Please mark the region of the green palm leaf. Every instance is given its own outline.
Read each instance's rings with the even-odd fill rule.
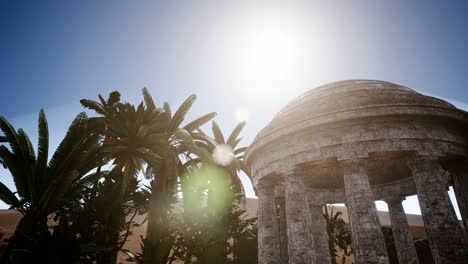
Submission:
[[[197,129],[213,119],[214,118],[215,118],[217,114],[216,112],[212,112],[196,119],[185,126],[184,125],[184,129],[190,132],[195,131],[193,130]]]
[[[81,99],[80,102],[83,107],[90,109],[101,115],[105,115],[106,111],[103,105],[102,105],[95,101],[86,99]]]
[[[0,181],[0,200],[1,200],[12,207],[12,208],[16,208],[20,207],[21,203],[12,191],[2,183]]]
[[[38,124],[39,137],[38,140],[38,146],[37,165],[38,171],[43,171],[47,166],[48,157],[49,137],[47,120],[43,109],[41,109],[39,113]]]
[[[8,168],[13,178],[18,194],[22,197],[29,197],[29,190],[27,178],[27,173],[24,172],[24,168],[22,160],[17,158],[6,146],[0,145],[0,159],[4,165]]]
[[[9,143],[10,147],[14,154],[19,156],[26,160],[27,155],[24,153],[17,134],[13,127],[4,117],[0,115],[0,129],[3,132],[7,142]]]
[[[18,138],[20,141],[20,145],[22,149],[23,153],[25,153],[27,158],[31,161],[35,161],[36,157],[35,156],[35,152],[31,142],[29,138],[22,128],[18,129]]]
[[[192,135],[193,139],[199,141],[203,142],[208,145],[209,148],[207,149],[210,151],[214,150],[217,146],[218,145],[217,142],[207,135],[203,133],[199,133],[199,132],[197,133],[192,133]]]
[[[196,99],[196,95],[193,94],[186,99],[175,113],[169,125],[169,130],[167,131],[173,131],[179,127],[183,121],[187,112],[188,112],[191,107]]]
[[[120,93],[118,91],[114,91],[109,94],[109,97],[106,103],[108,107],[111,107],[115,105],[115,104],[120,102]]]
[[[164,101],[163,108],[164,112],[168,114],[166,115],[168,115],[170,120],[172,117],[172,113],[169,103],[165,102]]]
[[[226,142],[229,145],[233,147],[234,144],[239,135],[244,127],[246,123],[245,121],[242,121],[234,128],[232,133],[231,134],[228,138]]]
[[[149,111],[152,111],[156,109],[156,106],[147,88],[146,87],[142,89],[143,96],[145,104]]]
[[[240,137],[236,139],[231,145],[231,146],[234,150],[240,142],[243,138],[244,137]]]
[[[215,141],[219,144],[225,144],[225,140],[221,130],[218,124],[214,121],[212,121],[212,130],[214,135]]]

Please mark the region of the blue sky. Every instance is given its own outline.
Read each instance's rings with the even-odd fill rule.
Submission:
[[[174,107],[192,93],[199,95],[191,113],[191,118],[212,111],[218,112],[218,121],[227,134],[236,123],[236,110],[249,109],[249,119],[244,135],[244,144],[248,144],[259,130],[290,100],[304,92],[321,84],[344,79],[380,79],[408,86],[422,93],[444,98],[461,108],[468,109],[468,26],[468,2],[464,1],[168,1],[42,1],[0,0],[0,114],[5,116],[17,127],[24,127],[34,141],[37,136],[36,125],[37,114],[40,108],[45,108],[51,132],[51,147],[55,148],[64,134],[69,123],[81,108],[78,101],[82,98],[96,98],[99,93],[105,95],[117,88],[126,101],[137,102],[141,97],[141,88],[147,86],[158,104],[168,100]],[[255,41],[266,32],[287,37],[283,46]],[[418,212],[416,198],[404,203],[407,211]],[[0,180],[11,186],[12,182],[6,171],[0,169]],[[263,57],[251,58],[259,51],[266,52]],[[253,69],[251,65],[257,65],[261,70]]]

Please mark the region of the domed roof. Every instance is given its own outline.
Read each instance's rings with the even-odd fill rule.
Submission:
[[[409,88],[389,82],[374,80],[345,80],[324,85],[313,89],[298,97],[286,105],[260,133],[256,136],[252,145],[260,141],[270,141],[280,136],[290,133],[296,132],[304,128],[308,128],[325,123],[340,121],[344,119],[361,118],[375,115],[376,112],[387,115],[398,114],[428,114],[424,111],[434,109],[451,112],[456,111],[459,117],[461,111],[446,101],[420,94]]]

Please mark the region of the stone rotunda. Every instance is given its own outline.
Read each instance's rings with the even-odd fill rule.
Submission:
[[[280,264],[331,263],[326,225],[322,210],[324,204],[345,203],[349,214],[354,254],[356,263],[389,263],[388,256],[375,204],[375,200],[384,200],[388,205],[399,263],[419,263],[402,203],[406,196],[417,195],[432,253],[435,263],[468,263],[468,251],[463,232],[468,229],[468,114],[445,101],[420,94],[409,88],[388,82],[367,80],[351,80],[332,83],[314,89],[297,98],[283,108],[257,136],[247,151],[246,160],[251,172],[254,187],[258,197],[258,222],[259,264]],[[454,189],[464,223],[464,228],[458,221],[447,191],[451,185]]]

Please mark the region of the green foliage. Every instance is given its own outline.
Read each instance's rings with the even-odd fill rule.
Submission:
[[[133,228],[141,224],[134,221],[136,215],[148,212],[148,228],[146,237],[142,239],[142,253],[138,255],[127,252],[132,259],[144,263],[169,263],[176,260],[186,263],[257,263],[256,219],[245,219],[245,210],[239,209],[245,195],[239,176],[240,171],[247,172],[243,163],[245,148],[237,148],[245,122],[240,122],[226,138],[219,127],[213,120],[212,126],[213,138],[200,129],[217,115],[213,111],[184,124],[185,118],[196,99],[196,95],[190,95],[174,113],[167,102],[159,109],[148,90],[143,88],[143,101],[137,105],[120,102],[120,92],[112,92],[106,101],[100,94],[97,101],[84,99],[80,101],[83,106],[96,112],[98,117],[90,117],[81,112],[72,123],[65,137],[49,161],[49,136],[46,117],[42,109],[39,114],[38,123],[39,139],[36,153],[27,134],[21,129],[15,130],[7,120],[0,115],[0,163],[11,172],[16,188],[16,193],[0,182],[0,199],[24,215],[14,234],[0,253],[0,263],[28,263],[42,261],[49,263],[115,263],[117,257]],[[232,148],[234,159],[228,164],[215,164],[211,154],[220,146],[226,144]],[[136,176],[143,172],[150,182],[150,186],[140,186]],[[103,166],[110,167],[108,171],[100,171]]]
[[[4,117],[0,116],[0,128],[4,134],[3,143],[0,147],[0,161],[11,173],[17,190],[16,194],[9,190],[4,184],[0,184],[0,199],[23,214],[14,234],[10,239],[1,260],[2,263],[21,263],[36,260],[42,260],[49,259],[51,263],[60,262],[55,247],[49,247],[54,242],[48,228],[48,216],[53,213],[66,203],[69,194],[81,181],[85,175],[101,164],[99,156],[100,150],[99,135],[90,131],[89,123],[87,117],[84,113],[79,114],[72,123],[66,135],[47,164],[48,142],[48,131],[45,113],[41,110],[39,114],[39,126],[38,155],[36,156],[28,135],[21,129],[16,130]],[[50,259],[50,253],[58,257]],[[4,144],[8,142],[9,148]]]
[[[330,253],[332,257],[332,262],[335,264],[337,263],[338,252],[340,251],[342,254],[341,262],[340,263],[344,264],[346,261],[346,257],[349,257],[352,253],[352,242],[351,233],[345,222],[341,217],[342,213],[338,212],[334,213],[333,211],[333,207],[331,207],[331,211],[329,212],[327,206],[325,206],[325,212],[324,216],[326,220],[327,226],[327,231],[329,239],[329,245]]]
[[[131,229],[139,225],[133,220],[135,216],[146,212],[145,206],[147,202],[143,191],[138,191],[138,182],[133,178],[121,197],[120,198],[121,183],[108,177],[110,172],[98,172],[106,178],[102,181],[97,181],[81,190],[80,194],[71,199],[65,206],[56,212],[54,219],[58,224],[53,227],[53,238],[60,250],[59,251],[62,255],[61,260],[68,263],[109,263],[109,258],[113,258],[122,247],[131,232]],[[127,215],[131,217],[126,221]]]

